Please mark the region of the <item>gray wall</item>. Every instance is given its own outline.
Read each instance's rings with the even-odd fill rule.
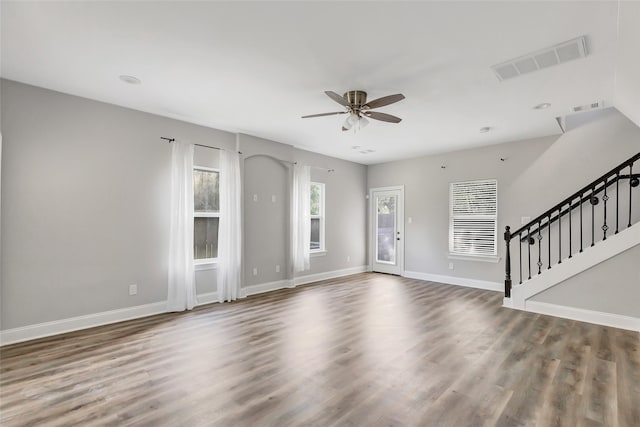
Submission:
[[[206,144],[232,147],[236,137],[232,134],[9,81],[2,80],[2,125],[4,141],[2,164],[2,328],[5,329],[166,300],[167,280],[169,189],[171,146],[160,140],[159,136],[169,136]],[[128,296],[128,284],[138,284],[138,295]]]
[[[533,297],[529,300],[585,309],[640,318],[640,268],[637,263],[640,258],[640,246],[636,246],[622,253],[603,262]]]
[[[237,135],[10,81],[1,80],[3,145],[2,168],[2,227],[1,317],[2,330],[166,300],[167,280],[169,188],[171,148],[158,137],[165,136],[231,149],[235,148]],[[366,191],[366,167],[321,156],[322,162],[335,163],[342,176],[355,179],[350,185],[342,186],[335,180],[326,191],[346,200],[359,199]],[[331,213],[333,225],[350,221],[356,231],[346,235],[348,243],[335,243],[335,255],[342,254],[338,247],[365,247],[364,214],[337,210]],[[240,139],[246,157],[262,151],[279,158],[292,159],[299,151],[289,146],[242,135]],[[274,236],[252,242],[245,254],[266,264],[260,271],[270,271],[269,265],[288,258],[281,241],[275,248],[264,244]],[[196,271],[198,294],[215,291],[215,269]],[[259,177],[270,176],[275,168],[256,159],[248,159],[251,186]],[[217,156],[214,150],[196,149],[195,162],[216,166]],[[326,257],[331,262],[313,263],[315,272],[344,268],[348,264]],[[364,265],[363,249],[353,249],[352,264]],[[138,284],[138,295],[128,296],[128,285]],[[281,193],[285,191],[281,179],[272,181]],[[276,276],[257,277],[262,284]],[[281,220],[282,204],[279,211],[269,211]],[[272,227],[268,217],[262,225]]]
[[[640,78],[639,80],[640,70],[640,34],[640,2],[628,1],[622,1],[618,2],[619,12],[618,46],[617,50],[614,100],[615,106],[632,120],[640,127]]]
[[[312,274],[341,269],[362,266],[367,264],[366,226],[367,222],[367,167],[365,166],[311,152],[295,149],[293,156],[295,161],[312,166],[334,170],[333,172],[311,167],[311,180],[315,182],[321,182],[325,184],[325,234],[326,256],[311,257],[311,270],[298,275]]]
[[[244,165],[243,169],[245,242],[245,276],[244,285],[249,286],[292,278],[289,249],[290,235],[289,225],[290,207],[289,201],[292,175],[291,162],[336,170],[332,173],[313,167],[311,171],[311,180],[325,183],[326,254],[322,256],[312,256],[309,271],[295,273],[301,276],[366,265],[366,166],[297,149],[290,146],[251,136],[240,134],[240,148],[243,153]],[[253,276],[253,267],[259,271],[257,276]],[[280,265],[280,273],[275,271],[276,264]],[[257,195],[258,201],[253,200],[253,194]],[[272,203],[272,196],[276,196],[276,201]]]
[[[640,128],[614,109],[602,114],[595,120],[560,136],[536,139],[370,166],[368,173],[369,188],[405,184],[405,270],[499,282],[504,281],[504,260],[496,263],[448,259],[448,183],[455,181],[494,178],[498,179],[499,203],[499,242],[505,226],[519,227],[522,217],[535,217],[640,150]],[[502,243],[499,247],[499,257],[505,256]],[[412,217],[413,224],[406,223],[406,217]],[[447,269],[450,261],[454,264],[454,270]],[[633,217],[637,219],[639,214],[636,210]]]

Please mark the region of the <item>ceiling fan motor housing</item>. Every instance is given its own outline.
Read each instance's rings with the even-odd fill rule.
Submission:
[[[365,91],[358,90],[348,91],[342,96],[347,100],[349,104],[358,109],[366,104],[367,97],[367,93]]]

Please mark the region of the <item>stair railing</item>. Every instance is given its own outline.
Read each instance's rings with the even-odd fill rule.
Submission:
[[[632,189],[640,185],[640,173],[633,174],[633,166],[640,158],[640,153],[638,153],[622,163],[516,230],[512,232],[510,226],[506,226],[504,236],[506,245],[505,268],[505,297],[510,298],[512,285],[511,270],[511,240],[518,242],[519,272],[519,283],[523,284],[523,256],[522,243],[526,241],[526,266],[527,280],[532,279],[531,257],[536,258],[535,244],[537,239],[537,258],[538,275],[553,267],[552,256],[557,255],[557,264],[562,263],[563,257],[562,244],[563,238],[562,229],[564,216],[568,216],[568,247],[568,258],[572,258],[574,251],[573,243],[574,215],[579,229],[579,254],[584,248],[584,224],[588,226],[589,219],[585,220],[585,216],[590,217],[590,246],[594,246],[600,239],[596,235],[595,223],[601,220],[602,240],[606,240],[610,225],[606,222],[611,219],[611,212],[607,211],[607,203],[613,196],[615,200],[614,212],[615,216],[615,234],[632,225]],[[557,222],[557,254],[552,253],[556,248],[552,241],[552,226]],[[621,212],[620,201],[628,202],[628,212]],[[546,237],[547,243],[543,254],[542,241]],[[602,201],[602,211],[596,211],[596,206]],[[628,184],[628,189],[621,189],[621,182]],[[590,208],[585,210],[582,205],[590,202]],[[609,187],[615,184],[615,188],[610,192]],[[627,216],[626,227],[624,223],[624,216]],[[545,260],[548,267],[543,268]],[[604,194],[599,198],[600,193]]]

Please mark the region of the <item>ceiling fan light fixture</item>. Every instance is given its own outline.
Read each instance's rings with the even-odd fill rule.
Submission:
[[[349,115],[345,120],[342,126],[343,130],[347,130],[351,129],[352,125],[351,119],[351,115]]]
[[[389,114],[369,110],[392,104],[406,98],[401,94],[390,95],[367,102],[367,96],[366,92],[359,90],[347,91],[343,96],[331,91],[325,91],[325,94],[335,102],[347,108],[340,112],[335,112],[315,114],[303,116],[301,118],[310,118],[341,114],[349,114],[342,126],[342,131],[354,130],[354,132],[366,127],[371,119],[392,123],[398,123],[403,119]]]

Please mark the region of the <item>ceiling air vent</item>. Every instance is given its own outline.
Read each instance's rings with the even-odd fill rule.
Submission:
[[[586,41],[586,35],[578,38],[563,42],[554,46],[524,55],[520,57],[495,65],[491,67],[497,77],[501,81],[506,80],[521,75],[577,59],[586,57],[588,53]]]
[[[603,101],[599,101],[592,103],[573,107],[572,110],[574,112],[581,112],[599,108],[603,107],[604,103]]]

